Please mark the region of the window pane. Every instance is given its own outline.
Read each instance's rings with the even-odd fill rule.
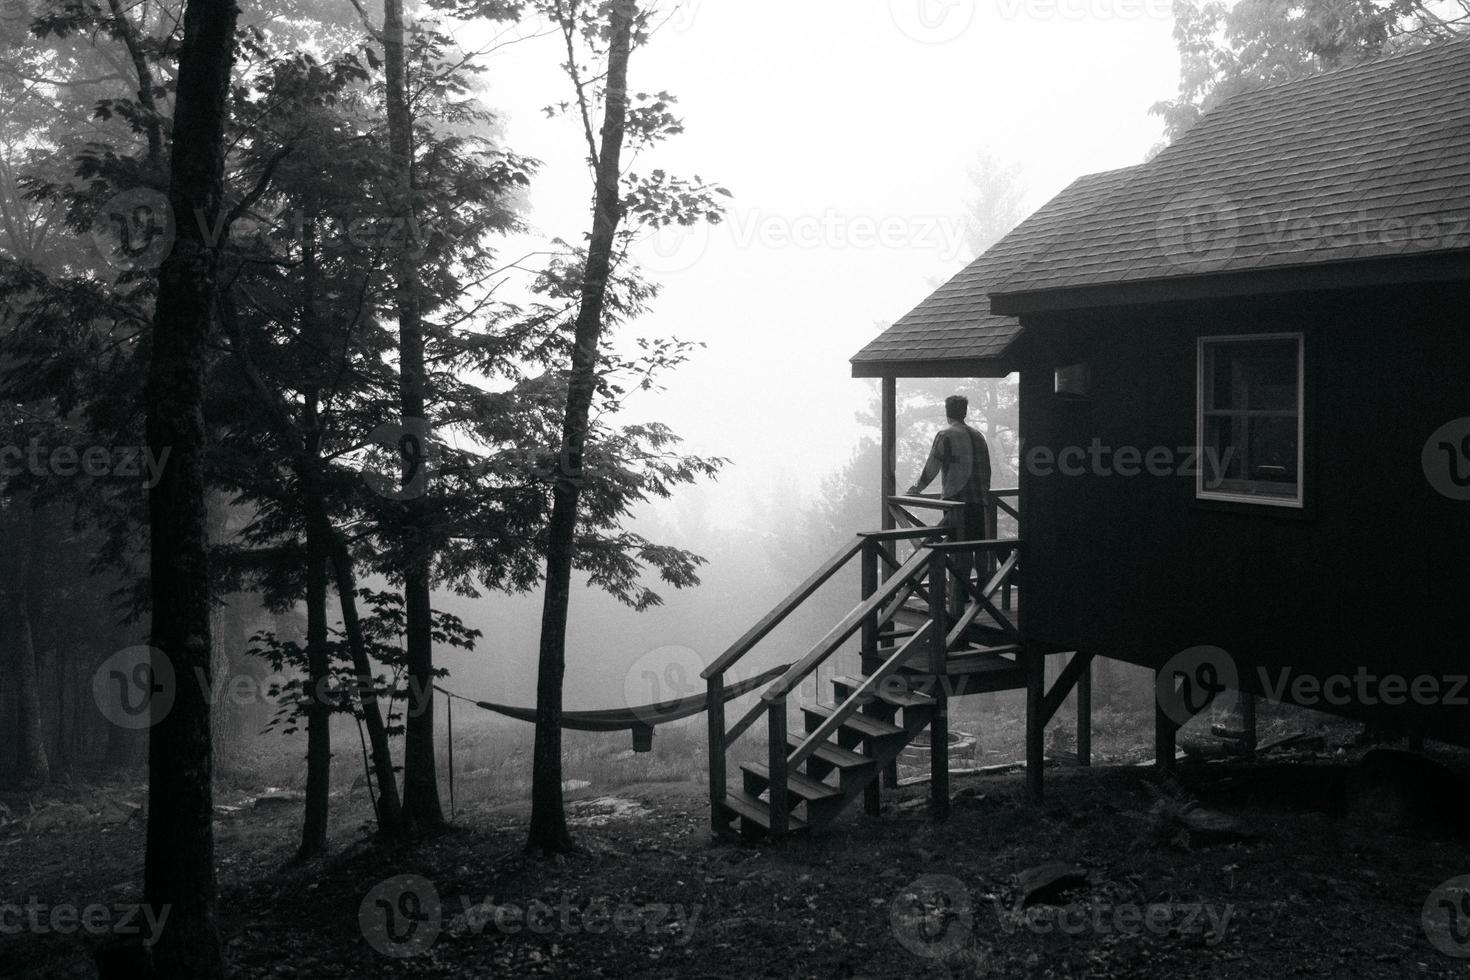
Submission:
[[[1222,342],[1207,346],[1210,408],[1234,410],[1295,410],[1297,406],[1297,344],[1295,340]]]
[[[1207,418],[1205,424],[1205,444],[1202,448],[1203,483],[1206,490],[1295,497],[1298,480],[1298,427],[1296,417],[1215,416]]]

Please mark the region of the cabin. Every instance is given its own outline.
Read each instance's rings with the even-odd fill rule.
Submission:
[[[1081,177],[851,359],[854,377],[882,379],[882,494],[874,521],[704,672],[714,706],[748,651],[848,561],[861,563],[862,593],[852,611],[728,726],[722,706],[709,711],[711,813],[715,831],[780,835],[823,825],[859,795],[876,814],[897,752],[925,731],[931,746],[931,813],[942,819],[948,805],[947,700],[986,690],[1026,689],[1028,783],[1040,796],[1044,729],[1070,692],[1077,690],[1079,761],[1087,762],[1090,663],[1104,656],[1155,671],[1157,765],[1172,765],[1176,730],[1215,698],[1238,693],[1359,718],[1422,738],[1470,743],[1470,247],[1470,39],[1236,95],[1205,115],[1190,132],[1143,165]],[[1000,378],[1019,375],[1021,455],[1018,486],[994,488],[990,506],[1016,533],[958,542],[935,524],[947,501],[898,494],[895,467],[897,385],[910,378]],[[860,641],[862,673],[834,679],[830,705],[792,703],[801,684],[850,637]],[[726,773],[726,757],[746,729],[764,721],[768,758]],[[958,555],[973,555],[979,571],[962,579]]]

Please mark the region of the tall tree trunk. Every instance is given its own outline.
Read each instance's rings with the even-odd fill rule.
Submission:
[[[371,760],[378,785],[378,819],[381,832],[388,837],[401,837],[407,828],[395,778],[386,728],[374,691],[372,669],[356,603],[356,585],[351,556],[344,542],[334,535],[328,543],[350,655],[353,663],[356,689],[368,734]]]
[[[561,722],[567,622],[581,479],[582,457],[596,384],[597,357],[617,227],[621,217],[620,164],[627,113],[627,77],[636,7],[634,0],[614,0],[611,11],[611,42],[608,61],[606,105],[599,155],[595,162],[596,190],[593,227],[582,284],[560,457],[548,530],[546,586],[540,637],[531,821],[527,849],[550,854],[574,848],[567,828],[563,799]]]
[[[330,663],[327,606],[329,571],[328,545],[321,521],[306,521],[306,595],[307,617],[306,644],[307,670],[307,773],[302,836],[297,858],[303,861],[326,850],[331,763],[331,706],[327,696],[330,677]],[[314,225],[310,222],[303,223],[301,312],[302,332],[310,344],[320,342],[315,300],[317,272],[317,255]],[[319,391],[313,383],[304,398],[304,449],[314,462],[319,462],[321,442]]]
[[[220,303],[224,322],[236,347],[237,361],[252,389],[264,404],[283,443],[291,448],[293,468],[300,482],[306,520],[324,546],[336,586],[355,679],[356,694],[368,734],[374,774],[378,782],[378,817],[380,832],[389,837],[401,837],[406,829],[396,782],[385,721],[373,691],[372,665],[356,604],[356,582],[352,557],[346,544],[332,524],[324,489],[319,435],[313,434],[304,442],[298,439],[289,414],[278,393],[269,388],[253,365],[239,335],[231,299],[227,294]]]
[[[320,853],[326,849],[331,762],[330,705],[327,699],[327,685],[330,677],[328,643],[327,605],[328,569],[326,547],[319,530],[309,523],[306,532],[307,569],[306,596],[307,618],[306,652],[308,672],[307,681],[307,772],[303,829],[297,858],[304,860]]]
[[[146,392],[148,446],[158,457],[167,452],[168,464],[149,494],[152,621],[151,644],[171,662],[176,680],[171,710],[152,721],[149,752],[149,804],[144,880],[145,901],[164,924],[152,952],[156,971],[163,980],[214,980],[224,974],[216,917],[209,687],[211,583],[208,559],[203,402],[208,337],[215,314],[217,256],[204,235],[216,226],[222,209],[225,130],[238,8],[232,0],[189,0],[185,11],[172,136],[170,203],[176,217],[177,241],[160,269]]]
[[[50,782],[50,766],[45,744],[41,710],[39,674],[26,589],[25,575],[10,594],[11,617],[13,628],[17,692],[16,734],[17,740],[18,784],[26,788],[33,788]]]
[[[425,498],[417,494],[403,501],[408,552],[403,573],[406,623],[406,672],[409,685],[404,752],[404,815],[411,826],[431,828],[444,824],[437,782],[434,714],[431,576],[433,549]],[[409,228],[418,227],[413,218],[413,119],[407,96],[407,73],[402,0],[385,0],[383,29],[387,120],[390,150],[394,160],[394,216],[405,220]],[[428,424],[425,346],[417,269],[411,254],[411,244],[406,238],[396,257],[396,300],[399,324],[400,408],[403,423],[422,419],[427,436]],[[422,474],[427,452],[421,440],[406,441],[406,473]]]

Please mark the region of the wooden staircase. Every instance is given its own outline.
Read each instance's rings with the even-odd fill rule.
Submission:
[[[762,839],[825,827],[861,795],[869,815],[880,812],[882,784],[895,782],[897,758],[921,732],[930,731],[931,811],[941,819],[948,807],[948,698],[956,695],[1035,686],[1038,661],[1029,660],[1012,612],[1011,587],[1021,548],[1020,540],[947,541],[944,527],[920,527],[864,533],[844,547],[703,673],[709,687],[711,827],[718,833]],[[727,731],[722,700],[726,673],[780,622],[856,556],[862,560],[862,597],[858,605],[764,691],[755,705]],[[788,732],[790,701],[798,686],[850,638],[860,633],[861,675],[831,677],[833,704],[800,703],[801,732]],[[767,722],[766,762],[741,762],[736,783],[725,770],[728,749],[764,714]],[[956,574],[962,556],[990,574],[983,583]],[[901,564],[894,553],[900,543],[913,549]],[[955,616],[949,612],[957,596],[962,607]]]

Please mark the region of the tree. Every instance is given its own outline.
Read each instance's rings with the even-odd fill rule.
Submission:
[[[1174,0],[1175,36],[1181,58],[1180,91],[1175,98],[1156,103],[1150,111],[1164,119],[1166,141],[1176,140],[1216,103],[1232,95],[1261,85],[1279,83],[1376,58],[1391,51],[1446,39],[1470,31],[1470,0],[1241,0],[1237,2]]]
[[[428,524],[427,501],[420,495],[404,499],[406,541],[402,573],[406,600],[409,703],[404,751],[403,813],[410,826],[437,827],[445,822],[438,793],[434,733],[432,606],[433,546]],[[415,223],[413,118],[407,88],[407,64],[402,0],[384,0],[383,38],[387,129],[392,161],[392,200],[394,214]],[[419,273],[406,240],[399,247],[395,266],[399,345],[399,389],[402,424],[430,427],[422,306],[418,285]],[[403,464],[406,480],[424,472],[427,465],[425,440],[411,437],[403,442]]]
[[[621,160],[629,106],[627,80],[637,8],[634,0],[611,0],[605,103],[600,147],[589,149],[596,185],[593,224],[582,281],[581,300],[577,317],[560,452],[548,533],[546,582],[539,653],[531,820],[528,847],[549,854],[572,849],[563,806],[561,732],[566,635],[583,452],[597,379],[597,356],[602,337],[602,322],[619,221],[622,217]],[[564,20],[564,28],[571,37],[572,22]]]
[[[176,679],[172,708],[155,721],[150,734],[148,814],[144,898],[165,924],[153,951],[156,971],[166,980],[210,980],[224,975],[216,918],[210,705],[212,590],[208,562],[205,468],[204,383],[210,326],[215,320],[216,256],[205,235],[222,213],[224,186],[224,146],[238,9],[232,0],[189,0],[185,12],[172,131],[169,202],[178,220],[176,242],[160,268],[146,393],[148,446],[156,455],[167,450],[169,462],[149,495],[152,615],[150,638],[157,657],[168,658]],[[163,664],[155,663],[155,676],[164,676]]]

